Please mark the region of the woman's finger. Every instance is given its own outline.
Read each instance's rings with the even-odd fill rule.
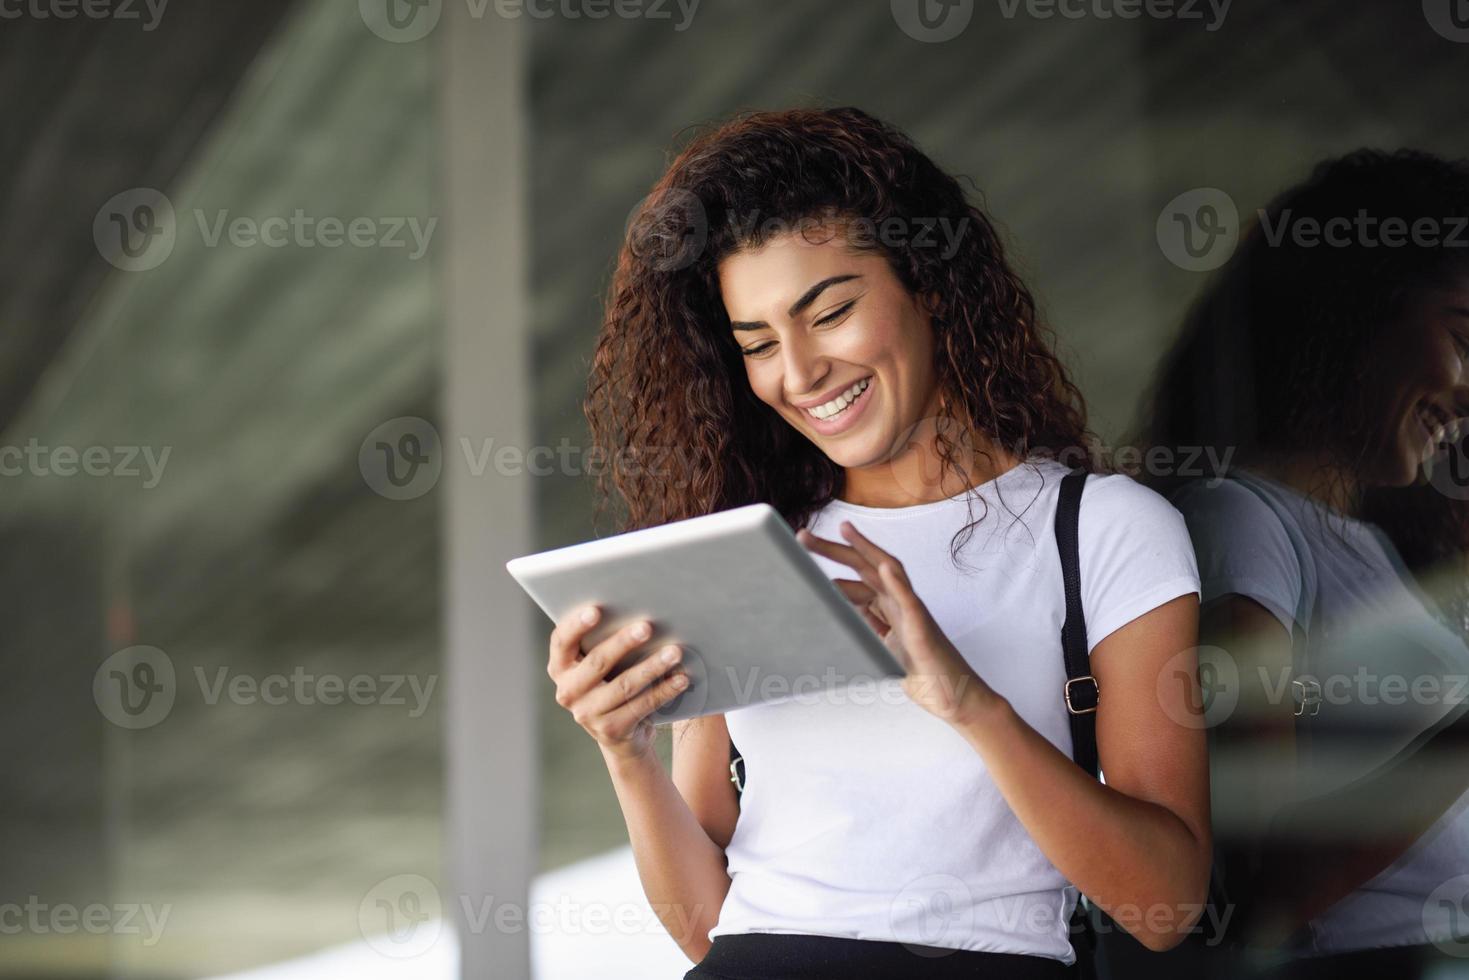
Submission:
[[[843,534],[851,542],[854,549],[859,555],[876,569],[886,562],[895,566],[897,571],[902,572],[901,562],[866,538],[850,521],[843,521],[840,527]],[[906,581],[906,574],[900,574],[900,578]]]
[[[864,620],[880,638],[886,637],[892,626],[874,613],[873,608],[864,604],[857,607]]]
[[[581,641],[600,619],[600,609],[594,605],[588,605],[571,611],[555,625],[550,638],[550,656],[548,662],[548,674],[554,679],[575,666],[581,654]]]
[[[862,581],[847,579],[833,579],[832,581],[838,588],[854,605],[865,606],[876,598],[878,592]]]
[[[573,701],[581,698],[596,685],[602,682],[613,667],[624,659],[626,655],[642,646],[652,637],[651,623],[644,620],[629,624],[588,651],[585,657],[563,676],[558,690],[559,694]]]
[[[869,563],[851,546],[817,537],[806,529],[801,529],[797,534],[798,540],[819,554],[849,566],[858,574],[862,582],[875,591],[881,591],[883,587],[876,568]]]
[[[811,550],[832,560],[851,567],[860,574],[865,570],[875,576],[875,568],[853,547],[816,536],[808,530],[804,528],[797,532],[797,538]]]
[[[885,561],[878,566],[878,574],[884,586],[884,592],[893,597],[905,615],[919,622],[928,618],[927,608],[917,596],[900,567],[895,561]]]
[[[651,713],[673,700],[687,689],[689,678],[681,666],[673,669],[668,675],[657,680],[640,695],[610,713],[604,723],[605,730],[620,734],[630,732]]]
[[[877,546],[868,539],[850,522],[843,522],[842,531],[864,557],[874,566],[879,582],[878,591],[892,596],[908,613],[921,614],[926,612],[926,608],[916,595],[900,561]]]
[[[580,706],[589,715],[609,714],[639,696],[644,690],[678,665],[682,658],[682,649],[676,645],[669,645],[658,650],[652,655],[602,684],[594,686],[584,697]],[[664,655],[671,651],[673,659],[667,659]]]
[[[834,579],[833,581],[862,616],[867,623],[880,637],[886,635],[891,626],[875,612],[878,593],[865,583],[856,580]]]

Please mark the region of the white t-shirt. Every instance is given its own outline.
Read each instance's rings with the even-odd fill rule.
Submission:
[[[1049,957],[1070,965],[1075,958],[1066,930],[1078,894],[1039,849],[999,792],[980,755],[956,730],[909,701],[896,677],[850,685],[839,694],[801,694],[728,712],[726,722],[747,769],[739,820],[726,852],[732,883],[711,936],[754,932],[812,934]],[[1069,757],[1072,745],[1062,691],[1066,678],[1060,635],[1066,604],[1053,526],[1063,465],[1038,457],[975,489],[977,493],[904,508],[871,508],[834,500],[811,522],[813,534],[841,542],[838,526],[844,518],[904,564],[911,583],[945,633],[981,677],[1009,700],[1021,716]],[[1198,591],[1197,568],[1183,519],[1161,496],[1121,475],[1092,476],[1083,493],[1079,522],[1080,573],[1089,647],[1140,615],[1178,596]],[[962,571],[950,561],[950,540],[969,520],[982,518],[960,553]],[[817,555],[818,564],[833,578],[856,578],[853,570]]]
[[[1428,610],[1430,603],[1403,568],[1391,541],[1374,525],[1343,517],[1276,481],[1238,469],[1215,487],[1196,481],[1170,498],[1186,518],[1199,557],[1203,603],[1230,593],[1250,598],[1272,613],[1289,633],[1305,642],[1308,660],[1294,669],[1323,685],[1310,751],[1294,778],[1297,793],[1323,793],[1370,772],[1452,709],[1469,671],[1469,648]],[[1444,902],[1428,901],[1438,888],[1469,872],[1469,796],[1467,792],[1395,863],[1312,921],[1292,955],[1311,955],[1426,943],[1453,937],[1457,903],[1469,889],[1466,881]],[[1421,678],[1437,682],[1415,697],[1411,686]],[[1361,724],[1371,721],[1375,726],[1367,736]]]

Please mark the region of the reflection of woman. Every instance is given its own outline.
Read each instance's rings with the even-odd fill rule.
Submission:
[[[628,631],[577,656],[587,625],[571,617],[553,633],[549,666],[559,700],[601,744],[649,900],[697,967],[688,976],[1068,976],[1074,957],[1067,929],[1079,888],[1151,947],[1171,946],[1193,922],[1206,884],[1210,843],[1204,743],[1184,689],[1159,695],[1155,680],[1166,661],[1194,663],[1197,573],[1182,519],[1156,494],[1120,476],[1091,476],[1080,511],[1080,565],[1093,668],[1103,694],[1096,719],[1105,786],[1072,762],[1059,633],[1065,610],[1052,525],[1063,467],[1052,454],[1085,445],[1081,400],[1043,339],[1030,295],[1010,269],[989,220],[965,201],[961,187],[891,128],[854,109],[749,114],[695,139],[656,184],[619,259],[586,406],[596,441],[622,458],[679,446],[688,472],[615,471],[631,528],[763,501],[777,507],[907,668],[907,677],[827,695],[790,697],[676,725],[671,780],[654,754],[649,710],[677,694],[653,663],[605,684],[607,667],[642,641]],[[731,732],[749,771],[742,801],[727,777]]]
[[[1469,350],[1469,249],[1451,244],[1469,212],[1469,167],[1420,154],[1361,152],[1328,162],[1272,203],[1195,308],[1157,386],[1149,443],[1234,451],[1232,478],[1163,488],[1188,519],[1202,572],[1202,642],[1224,649],[1222,693],[1239,703],[1215,733],[1215,800],[1254,803],[1215,811],[1216,830],[1234,858],[1230,884],[1252,942],[1297,960],[1290,975],[1334,976],[1349,968],[1380,968],[1384,975],[1413,976],[1434,948],[1469,927],[1453,920],[1469,886],[1469,819],[1468,773],[1429,766],[1429,759],[1464,758],[1455,680],[1469,675],[1469,652],[1464,645],[1464,569],[1469,519],[1461,490],[1427,478],[1424,464],[1446,453],[1455,418],[1464,416]]]

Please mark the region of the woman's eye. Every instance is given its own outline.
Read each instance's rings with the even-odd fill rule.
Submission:
[[[834,322],[842,317],[852,309],[856,302],[856,298],[844,304],[828,315],[816,321],[815,325],[819,326]]]
[[[774,348],[774,343],[768,342],[751,348],[742,349],[742,354],[749,357],[754,357],[761,356],[764,352]]]

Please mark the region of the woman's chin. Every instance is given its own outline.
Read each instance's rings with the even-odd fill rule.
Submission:
[[[849,445],[817,444],[832,462],[845,469],[852,470],[868,469],[891,464],[894,454],[878,438],[868,437]]]

